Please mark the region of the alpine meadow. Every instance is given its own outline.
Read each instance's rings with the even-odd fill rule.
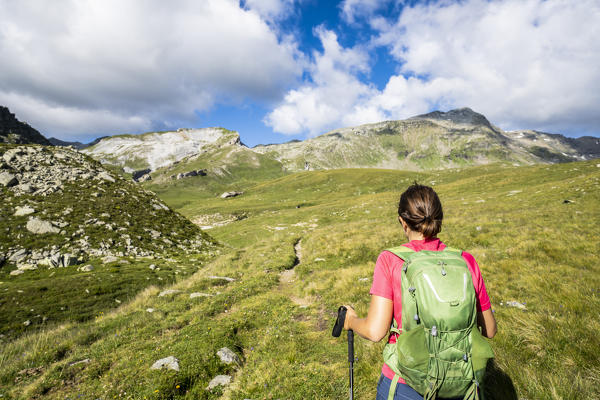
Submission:
[[[600,310],[600,146],[596,138],[571,139],[534,131],[504,132],[468,108],[331,132],[307,141],[247,148],[235,132],[217,128],[106,137],[81,150],[28,142],[0,143],[2,209],[0,239],[0,399],[344,399],[348,391],[347,343],[330,336],[339,304],[352,304],[360,315],[366,315],[375,260],[381,251],[407,241],[397,218],[398,195],[415,181],[433,187],[441,198],[445,217],[439,238],[450,246],[470,251],[479,262],[498,325],[498,335],[489,340],[496,358],[488,364],[485,385],[486,399],[600,399]],[[357,337],[355,341],[355,398],[375,399],[383,346]]]

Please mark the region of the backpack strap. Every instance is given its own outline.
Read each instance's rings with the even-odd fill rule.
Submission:
[[[387,249],[386,250],[394,254],[400,258],[405,261],[413,254],[416,252],[412,249],[406,246],[398,246],[393,248]]]
[[[399,375],[395,373],[391,383],[388,395],[388,400],[394,400],[395,393],[397,384],[399,380],[400,376]]]
[[[443,251],[446,252],[450,253],[454,253],[460,256],[462,256],[462,250],[457,249],[452,247],[446,246]]]

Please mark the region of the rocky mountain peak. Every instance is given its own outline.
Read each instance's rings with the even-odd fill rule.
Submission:
[[[27,124],[18,120],[12,112],[6,107],[0,105],[0,143],[27,144],[34,144],[51,145],[51,143],[42,135],[36,130]]]
[[[435,111],[417,116],[410,119],[424,119],[442,121],[450,121],[457,124],[478,125],[486,126],[492,128],[491,124],[485,116],[472,110],[472,109],[466,107],[448,111],[448,112]]]

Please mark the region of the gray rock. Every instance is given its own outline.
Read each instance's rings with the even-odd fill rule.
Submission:
[[[17,186],[17,189],[24,193],[32,193],[36,191],[36,188],[30,184],[29,183],[25,183]]]
[[[103,265],[104,264],[106,264],[118,261],[119,259],[117,257],[108,255],[102,258]]]
[[[157,268],[155,264],[151,264],[149,267],[149,269],[153,270],[153,271],[157,269],[155,268]]]
[[[176,371],[180,370],[178,362],[179,360],[173,356],[170,356],[156,361],[151,367],[151,369],[155,370],[166,369],[171,369]]]
[[[1,184],[6,187],[11,187],[17,185],[18,183],[16,176],[6,171],[2,171],[1,173],[0,171],[0,184]]]
[[[91,265],[86,265],[81,267],[80,268],[79,266],[78,271],[85,272],[90,272],[94,270],[94,267]]]
[[[214,276],[208,276],[209,279],[220,280],[225,280],[229,282],[232,282],[236,280],[233,278],[228,277]]]
[[[89,363],[91,360],[88,358],[84,359],[81,360],[77,361],[76,361],[69,363],[69,366],[73,366],[75,365],[84,363],[85,364]]]
[[[152,171],[149,169],[145,169],[141,170],[138,170],[133,172],[132,175],[132,179],[139,182],[141,178],[149,174]]]
[[[218,375],[212,379],[209,383],[206,389],[207,390],[211,390],[216,387],[219,386],[226,386],[230,384],[231,382],[231,376],[225,375]]]
[[[10,272],[10,275],[13,276],[19,275],[24,273],[24,271],[17,269],[18,270],[14,270]]]
[[[190,299],[201,297],[212,297],[213,295],[211,294],[196,292],[190,294]]]
[[[243,194],[243,192],[233,191],[229,192],[224,192],[220,197],[224,199],[226,198],[235,197]]]
[[[516,301],[513,300],[505,302],[506,306],[511,307],[517,308],[522,310],[526,310],[527,309],[524,303],[517,302],[517,301]]]
[[[66,267],[67,267],[78,264],[78,259],[74,256],[71,254],[67,253],[61,256],[61,262],[59,266]]]
[[[152,180],[152,178],[150,174],[147,174],[142,176],[136,181],[140,182],[143,182]]]
[[[104,171],[97,175],[98,177],[99,178],[109,182],[115,182],[115,180],[108,172]]]
[[[230,349],[226,347],[224,347],[217,351],[217,355],[223,363],[227,364],[236,363],[240,363],[240,359],[237,354],[236,354]]]
[[[59,233],[61,230],[53,226],[50,222],[39,219],[35,217],[30,217],[26,227],[29,231],[36,234],[55,233]]]
[[[33,264],[18,264],[17,267],[17,269],[23,271],[36,270],[37,268],[37,266]]]
[[[17,262],[25,258],[29,253],[30,252],[26,249],[20,249],[13,254],[7,259],[12,262]]]
[[[160,292],[158,296],[161,297],[163,297],[169,295],[176,294],[182,292],[179,290],[173,289],[170,289]]]
[[[35,213],[36,210],[31,207],[27,205],[23,206],[17,206],[15,210],[14,216],[23,216]]]

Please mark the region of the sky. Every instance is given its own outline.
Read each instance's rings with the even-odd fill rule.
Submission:
[[[436,110],[470,107],[504,130],[532,129],[571,136],[600,135],[600,0],[441,0],[437,1],[385,0],[201,0],[0,0],[0,103],[47,137],[86,142],[105,135],[219,126],[238,131],[244,144],[251,146],[313,137],[333,129],[386,120],[402,119]]]

